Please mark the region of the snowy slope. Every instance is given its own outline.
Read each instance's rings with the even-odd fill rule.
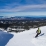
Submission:
[[[19,33],[10,33],[14,35],[15,36],[11,39],[9,41],[6,45],[7,46],[46,46],[46,26],[42,27],[40,27],[40,28],[43,34],[44,32],[44,35],[42,36],[37,37],[39,38],[35,38],[33,37],[37,34],[36,33],[37,28],[31,29],[30,30]]]
[[[13,36],[13,34],[10,34],[6,32],[3,32],[1,29],[0,31],[0,46],[5,46],[8,42]]]

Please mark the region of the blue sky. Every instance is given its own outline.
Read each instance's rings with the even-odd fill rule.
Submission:
[[[25,16],[28,15],[26,16],[30,15],[28,16],[35,15],[40,15],[38,16],[42,15],[46,16],[46,0],[0,0],[0,16],[10,16],[8,17],[15,16],[23,16],[23,15]]]

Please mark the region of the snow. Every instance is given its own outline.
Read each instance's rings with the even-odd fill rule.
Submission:
[[[46,26],[42,26],[44,27],[40,27],[42,34],[41,33],[42,36],[37,37],[39,38],[33,38],[35,37],[37,28],[32,28],[29,30],[28,30],[18,33],[13,32],[9,33],[8,34],[13,35],[12,38],[8,35],[10,37],[9,40],[7,39],[5,38],[9,38],[7,37],[3,36],[6,40],[8,40],[8,42],[3,46],[46,46]],[[7,36],[7,32],[5,32],[6,34],[4,34]],[[4,33],[0,34],[1,37],[2,35]],[[43,36],[43,34],[44,34],[44,35]],[[0,40],[1,40],[1,39],[0,38]],[[4,39],[4,41],[5,41],[5,40]],[[2,41],[2,43],[3,43],[3,42]]]
[[[0,30],[0,46],[5,46],[8,42],[13,36],[13,34],[11,34],[4,32]]]

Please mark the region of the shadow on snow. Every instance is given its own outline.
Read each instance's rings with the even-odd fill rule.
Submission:
[[[0,32],[0,46],[5,46],[8,42],[13,36],[14,35],[1,31]]]

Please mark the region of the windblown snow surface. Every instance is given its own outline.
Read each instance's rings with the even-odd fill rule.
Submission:
[[[40,33],[39,37],[35,38],[37,28],[32,28],[29,30],[28,30],[18,33],[11,32],[10,34],[11,34],[15,35],[9,40],[5,46],[46,46],[46,26],[42,26],[44,27],[40,27],[41,31],[41,35]]]

